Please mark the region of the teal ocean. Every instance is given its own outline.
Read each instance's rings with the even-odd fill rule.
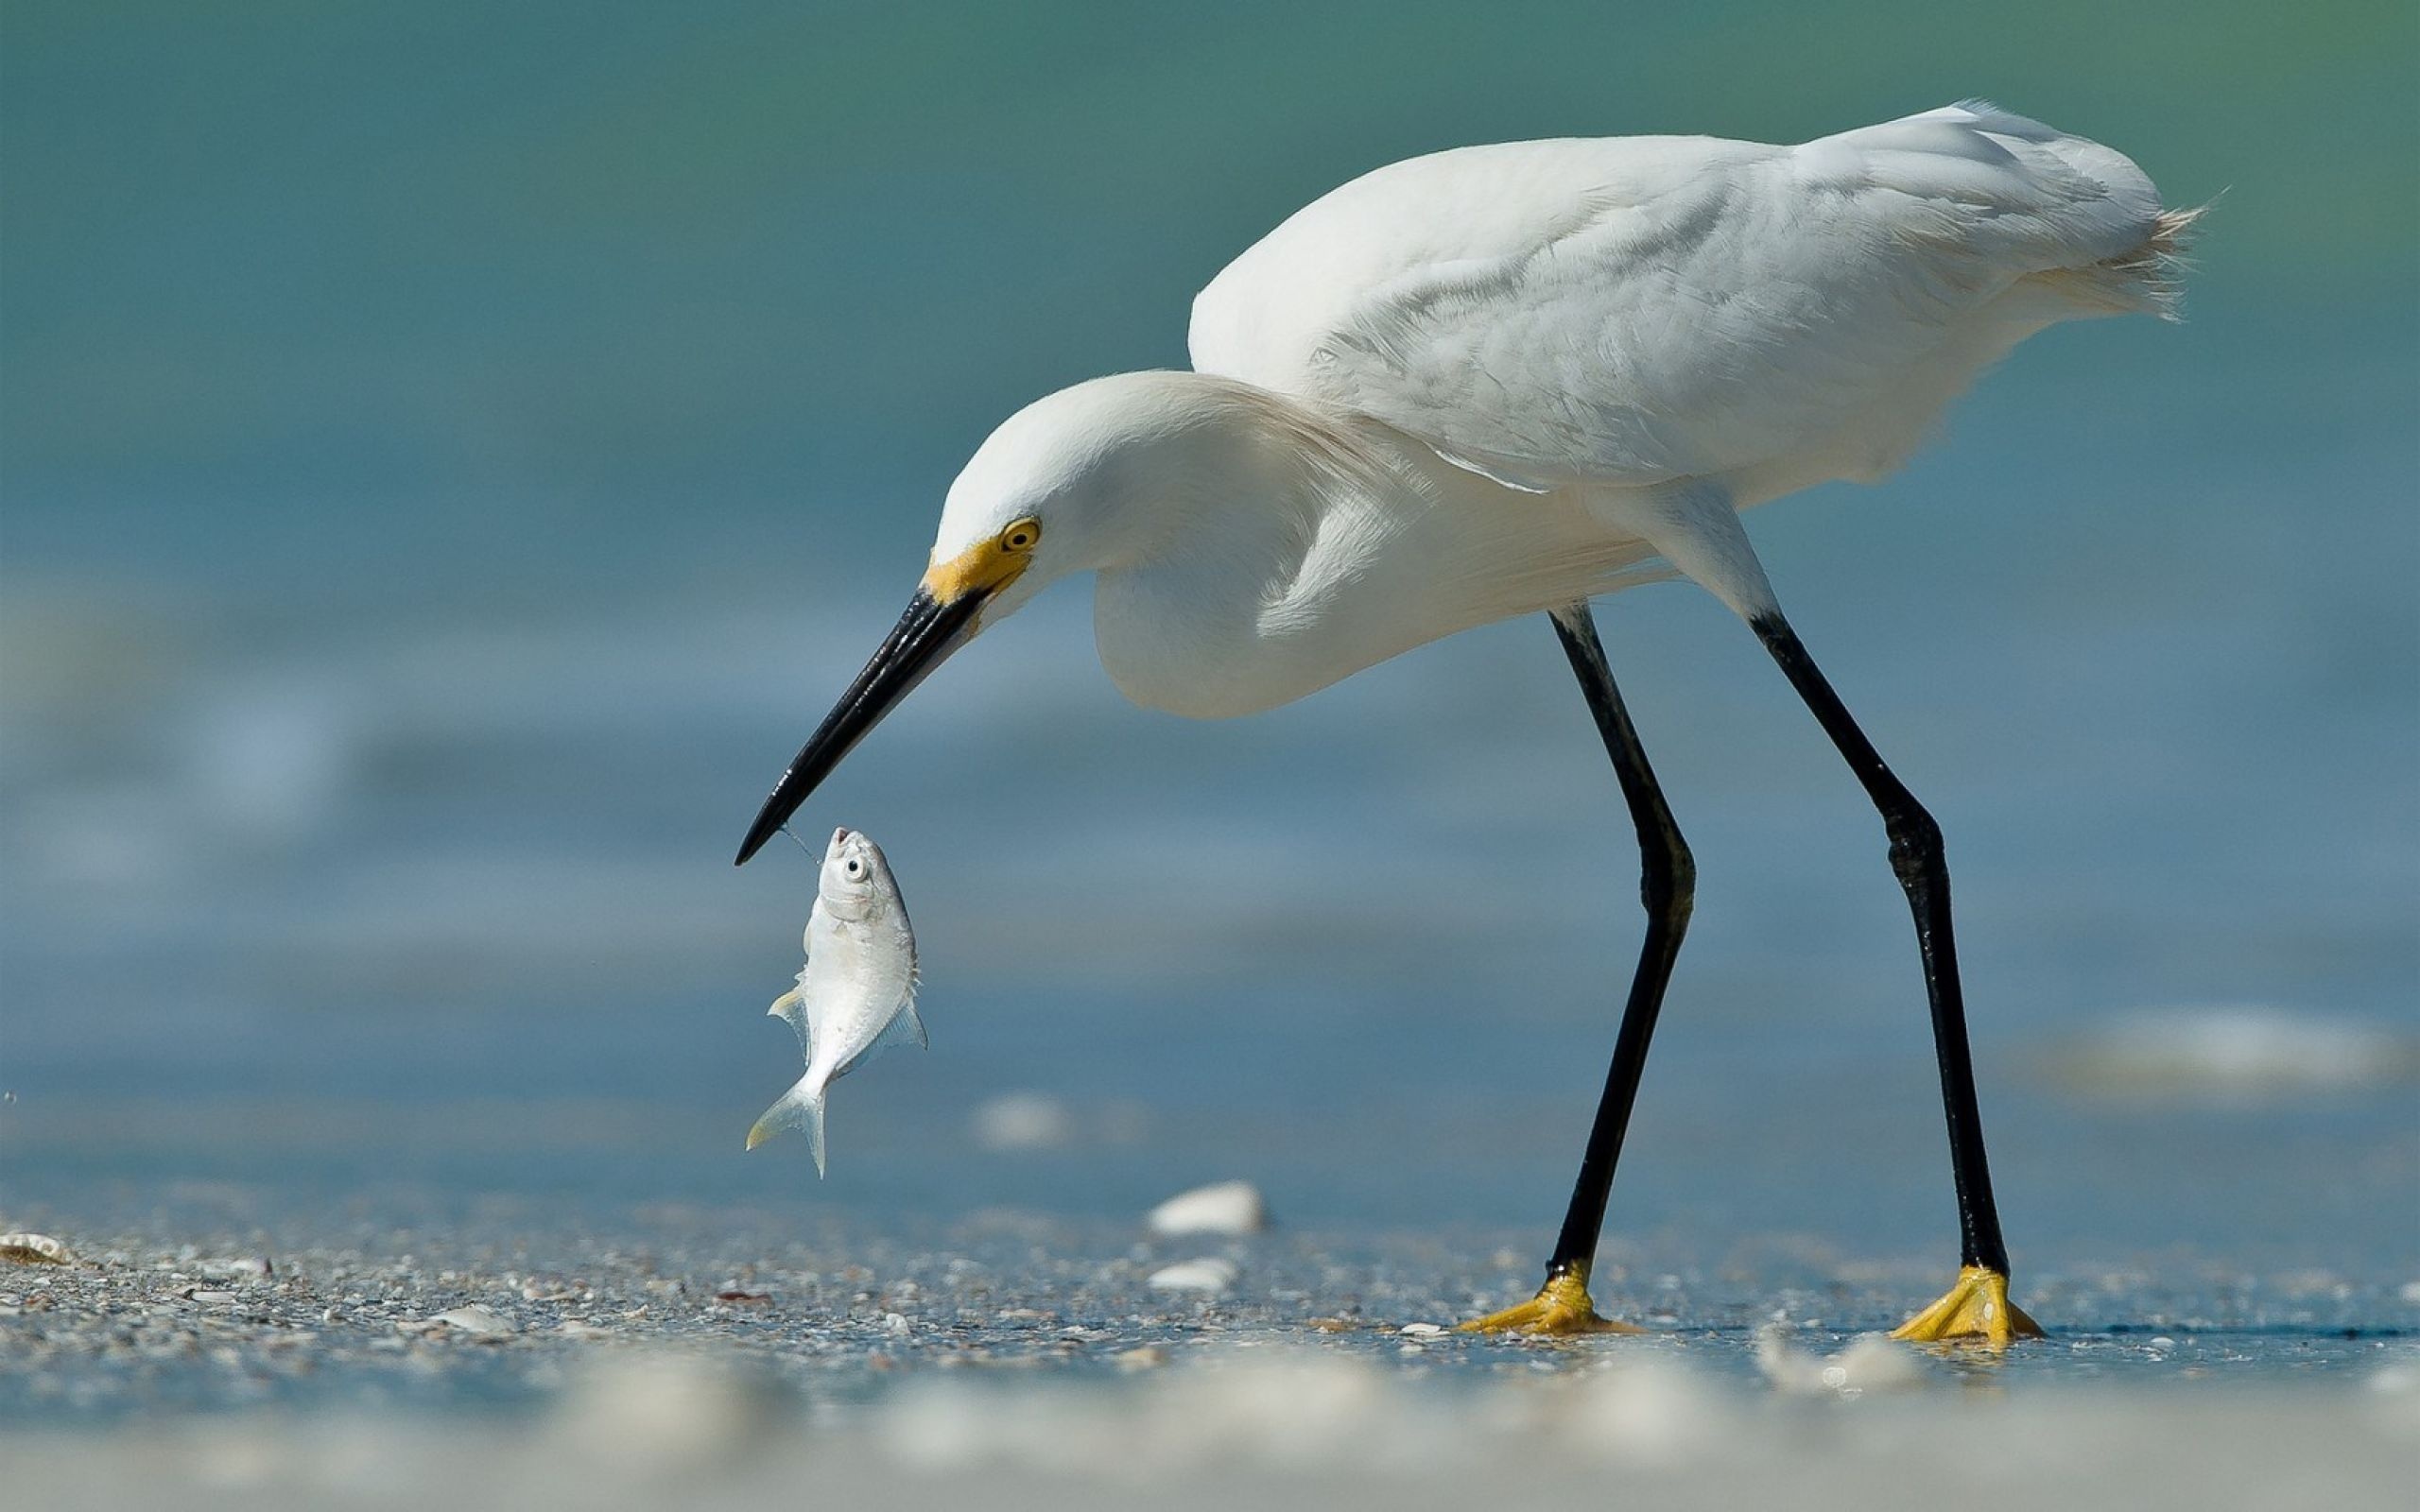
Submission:
[[[890,1055],[835,1091],[825,1183],[795,1143],[741,1155],[748,1123],[798,1072],[791,1035],[762,1009],[795,971],[813,870],[792,849],[728,864],[763,792],[904,601],[949,477],[994,422],[1032,397],[1097,372],[1181,365],[1190,292],[1297,204],[1374,164],[1473,140],[1658,131],[1796,140],[1979,94],[2124,148],[2182,205],[2212,201],[2184,325],[2107,320],[2038,337],[1958,408],[1941,440],[1886,486],[1826,489],[1757,511],[1750,525],[1806,640],[1948,835],[1995,1174],[2021,1266],[2182,1252],[2390,1283],[2420,1274],[2420,313],[2408,7],[2057,3],[1962,16],[1938,5],[1458,6],[12,4],[0,48],[0,1204],[57,1209],[232,1184],[295,1209],[378,1191],[719,1203],[931,1221],[994,1206],[1115,1217],[1214,1177],[1257,1180],[1283,1219],[1348,1229],[1476,1225],[1545,1246],[1576,1165],[1638,932],[1633,847],[1610,774],[1544,621],[1471,632],[1265,717],[1200,726],[1127,707],[1094,662],[1084,589],[1065,586],[942,671],[809,803],[800,832],[862,827],[886,845],[920,927],[930,1055]],[[1953,1257],[1949,1181],[1915,953],[1871,810],[1750,636],[1694,589],[1657,585],[1601,605],[1604,635],[1701,866],[1699,903],[1612,1204],[1611,1231],[1721,1244],[1799,1234],[1851,1255]],[[1007,1146],[970,1111],[1013,1091],[1053,1100],[1036,1147]]]

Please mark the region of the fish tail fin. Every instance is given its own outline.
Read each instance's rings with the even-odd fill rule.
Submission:
[[[811,1077],[804,1077],[769,1108],[748,1131],[746,1146],[750,1151],[788,1127],[800,1128],[806,1137],[821,1177],[825,1172],[824,1112],[825,1101],[822,1089],[810,1086]]]

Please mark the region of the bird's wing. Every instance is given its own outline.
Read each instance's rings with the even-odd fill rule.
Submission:
[[[1189,340],[1196,368],[1370,415],[1429,442],[1450,459],[1521,489],[1580,483],[1639,485],[1724,472],[1789,455],[1837,429],[2023,278],[2086,268],[2140,252],[2159,223],[2156,191],[2119,153],[1978,103],[1949,108],[1789,147],[1701,138],[1562,140],[1466,148],[1380,168],[1312,203],[1239,257],[1197,297]]]

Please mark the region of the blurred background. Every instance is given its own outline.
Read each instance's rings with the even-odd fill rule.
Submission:
[[[1949,836],[1992,1153],[2020,1263],[2190,1246],[2402,1276],[2420,1248],[2412,1037],[2420,1026],[2420,342],[2410,7],[2048,1],[1979,23],[1934,3],[1028,5],[18,3],[0,46],[0,1201],[137,1203],[217,1183],[307,1208],[381,1191],[710,1201],[939,1216],[994,1204],[1121,1215],[1200,1178],[1250,1177],[1297,1223],[1492,1226],[1546,1243],[1569,1186],[1637,939],[1634,851],[1610,773],[1544,622],[1475,631],[1261,718],[1197,725],[1125,706],[1095,663],[1083,587],[1064,587],[942,671],[814,799],[800,833],[860,826],[887,846],[920,929],[932,1053],[884,1058],[835,1092],[827,1183],[793,1141],[742,1158],[742,1131],[799,1071],[790,1033],[761,1011],[796,971],[814,869],[788,846],[728,864],[757,801],[913,585],[947,481],[994,422],[1040,393],[1102,371],[1181,365],[1190,293],[1293,208],[1373,165],[1476,140],[1657,131],[1795,141],[1979,94],[2128,151],[2179,205],[2213,201],[2184,326],[2106,320],[2040,336],[1954,413],[1949,435],[1885,487],[1822,489],[1750,523],[1803,634]],[[1602,605],[1603,631],[1702,868],[1700,900],[1613,1203],[1616,1233],[1805,1234],[1851,1253],[1945,1252],[1952,1212],[1925,1009],[1906,918],[1872,811],[1750,636],[1703,593],[1659,585]]]

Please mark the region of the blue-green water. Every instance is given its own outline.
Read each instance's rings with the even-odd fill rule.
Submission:
[[[2420,1117],[2407,1066],[2420,1021],[2420,340],[2408,14],[2393,7],[2036,6],[2022,24],[1919,6],[1221,8],[217,7],[12,5],[0,82],[0,1201],[233,1179],[302,1203],[372,1187],[685,1198],[944,1217],[993,1204],[1125,1214],[1194,1179],[1245,1175],[1306,1221],[1550,1226],[1560,1212],[1635,940],[1632,850],[1610,777],[1543,623],[1475,631],[1266,717],[1196,726],[1124,706],[1093,663],[1082,588],[1066,586],[939,674],[813,800],[804,827],[862,826],[890,850],[920,924],[933,1053],[882,1060],[837,1092],[828,1183],[791,1147],[739,1154],[747,1123],[795,1074],[789,1033],[759,1013],[793,971],[811,872],[794,852],[727,866],[761,794],[908,591],[947,479],[994,421],[1042,391],[1103,370],[1179,364],[1189,292],[1296,204],[1372,164],[1467,140],[1678,129],[1792,140],[1979,93],[2128,149],[2180,204],[2215,198],[2186,326],[2114,321],[2048,333],[1980,386],[1940,443],[1883,488],[1823,490],[1751,522],[1801,631],[1949,835],[1995,1168],[2018,1259],[2192,1252],[2393,1280],[2420,1268]],[[1855,1253],[1945,1253],[1951,1210],[1914,953],[1871,812],[1749,636],[1702,594],[1662,586],[1605,605],[1604,632],[1702,868],[1699,905],[1613,1206],[1617,1230],[1703,1237],[1806,1232]],[[2292,1030],[2342,1030],[2405,1069],[2268,1088],[2113,1086],[2074,1070],[2129,1013],[2242,1005]],[[1070,1143],[1037,1154],[979,1148],[968,1108],[1023,1088],[1069,1105]]]

